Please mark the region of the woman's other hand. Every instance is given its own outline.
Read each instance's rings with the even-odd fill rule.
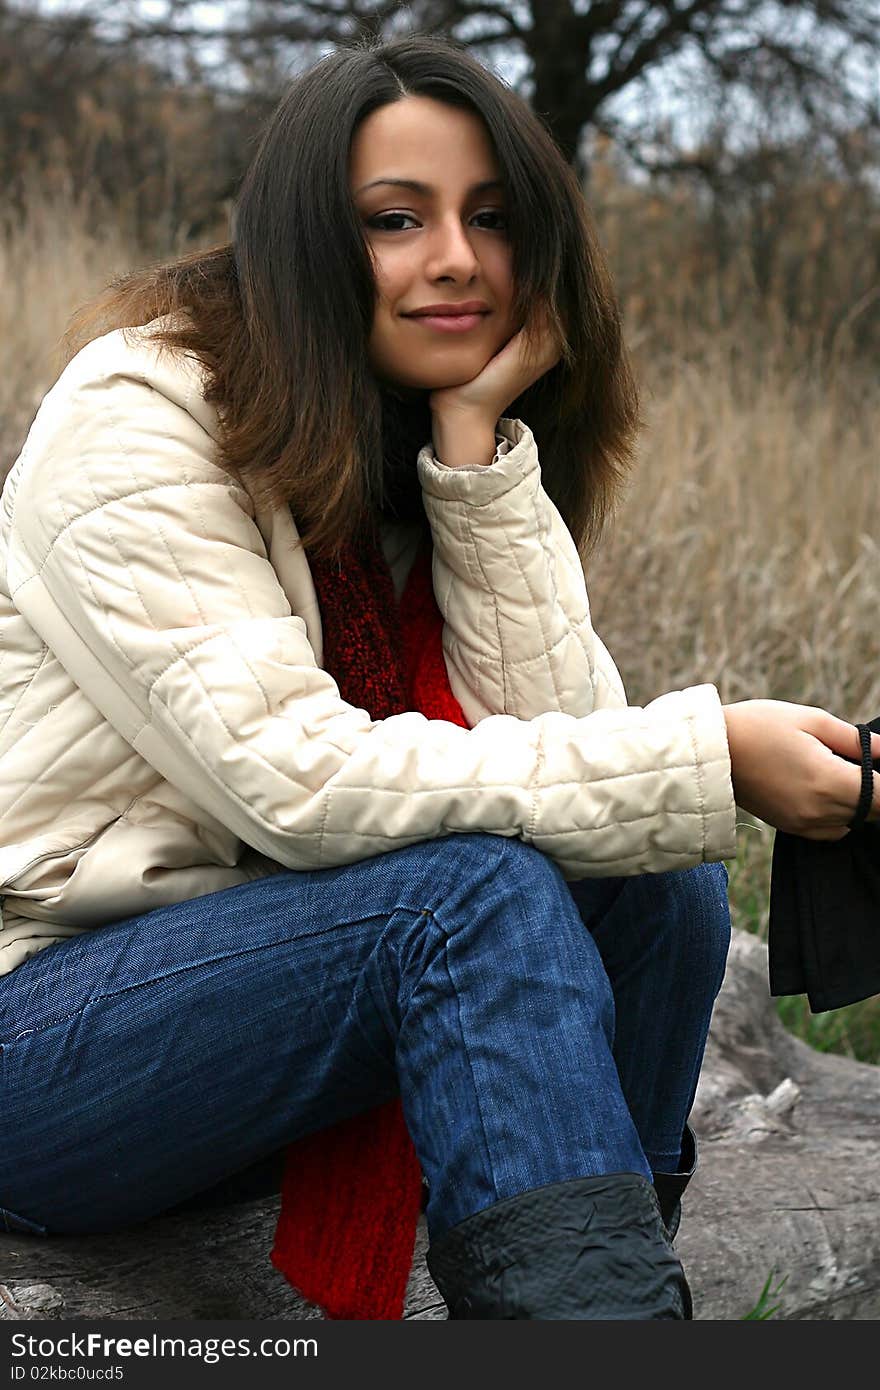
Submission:
[[[811,839],[835,841],[844,837],[858,805],[861,783],[861,748],[857,727],[819,708],[769,700],[751,700],[724,706],[735,798],[739,806],[780,830]],[[873,805],[868,819],[880,820],[880,776],[875,771]],[[880,735],[872,734],[872,757],[880,760]]]
[[[510,404],[561,360],[561,346],[545,318],[530,343],[524,328],[517,332],[474,378],[459,385],[439,389],[430,393],[429,402],[432,414],[434,448],[438,457],[449,466],[491,462],[494,456],[496,423]]]

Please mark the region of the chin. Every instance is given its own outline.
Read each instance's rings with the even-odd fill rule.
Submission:
[[[371,364],[378,377],[400,389],[426,392],[459,386],[471,381],[478,375],[508,339],[502,338],[500,342],[462,344],[442,343],[427,351],[423,351],[415,361],[410,343],[405,351],[383,352],[379,350],[371,354]]]
[[[451,371],[446,373],[433,375],[426,385],[426,389],[434,391],[462,386],[471,381],[478,375],[480,367],[466,372],[458,371]]]
[[[478,353],[458,354],[454,360],[433,364],[416,378],[409,373],[406,378],[409,385],[423,390],[432,391],[464,385],[478,376],[491,358],[492,354],[487,355],[484,351]]]

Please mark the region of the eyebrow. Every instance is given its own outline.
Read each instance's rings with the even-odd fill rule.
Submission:
[[[428,197],[434,190],[431,185],[416,180],[390,177],[376,179],[364,185],[356,191],[356,196],[378,185],[387,185],[404,188]],[[475,184],[469,189],[469,193],[479,193],[494,189],[502,189],[504,185],[501,179],[490,179]]]

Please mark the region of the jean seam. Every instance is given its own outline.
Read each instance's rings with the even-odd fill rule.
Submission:
[[[91,1004],[114,998],[143,989],[203,967],[225,961],[237,960],[283,944],[297,938],[289,937],[251,947],[246,949],[206,958],[194,963],[177,967],[139,982],[123,986],[118,989],[90,996],[79,1006],[68,1013],[50,1018],[37,1028],[25,1029],[9,1038],[0,1041],[0,1050],[8,1049],[23,1037],[38,1035],[59,1023],[65,1022],[83,1013]],[[310,933],[315,936],[321,933]]]
[[[450,988],[455,998],[458,1017],[459,1032],[472,1083],[484,1146],[486,1168],[491,1180],[495,1200],[498,1200],[498,1183],[491,1157],[491,1152],[488,1140],[484,1112],[462,1021],[459,993],[453,982],[452,975],[449,964],[449,941],[452,933],[446,930],[433,910],[425,907],[424,913],[435,926],[443,939],[443,960]],[[498,856],[491,875],[487,875],[483,887],[488,887],[495,877],[508,857],[509,851],[506,837],[499,848]]]
[[[338,930],[342,927],[382,918],[388,919],[395,912],[401,910],[419,915],[428,915],[434,920],[430,909],[413,907],[399,903],[386,912],[370,913],[362,917],[347,919],[317,931],[299,934],[295,937],[281,937],[276,940],[240,950],[205,958],[197,962],[173,968],[144,980],[111,991],[90,996],[81,1005],[67,1013],[50,1018],[37,1028],[25,1028],[0,1041],[0,1049],[9,1048],[25,1036],[36,1036],[59,1023],[65,1022],[82,1014],[90,1004],[113,998],[142,989],[202,967],[225,961],[236,960],[296,940],[302,940],[306,936],[315,936]],[[438,922],[438,926],[445,939],[446,934]]]
[[[391,1064],[399,1084],[400,1070],[397,1059],[401,1027],[399,1025],[395,1034],[390,1034],[384,1016],[385,1002],[379,1003],[367,975],[367,965],[379,952],[388,937],[391,919],[397,912],[405,912],[417,919],[429,915],[423,910],[417,910],[397,905],[387,913],[373,914],[357,921],[366,921],[373,920],[377,917],[385,917],[385,927],[377,939],[370,955],[363,963],[352,990],[349,1008],[356,1009],[361,991],[366,995],[377,1017],[381,1019],[383,1028],[389,1037],[394,1060]],[[361,1045],[369,1049],[370,1053],[384,1066],[388,1066],[388,1058],[377,1051],[372,1042],[357,1023],[357,1030]],[[398,1009],[401,1002],[398,997]]]
[[[490,1150],[485,1121],[485,1117],[461,1014],[461,1006],[459,992],[454,983],[449,963],[449,938],[429,910],[427,914],[437,926],[443,938],[443,962],[450,990],[455,999],[460,1038],[472,1081],[472,1085],[483,1141],[486,1167],[490,1176],[495,1200],[498,1200],[498,1185]]]

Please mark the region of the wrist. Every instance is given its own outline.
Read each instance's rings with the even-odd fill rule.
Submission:
[[[432,439],[435,455],[446,467],[477,466],[489,466],[493,461],[497,445],[495,428],[496,422],[483,416],[471,416],[461,412],[449,414],[432,413]]]
[[[731,765],[731,774],[733,778],[734,762],[737,751],[737,726],[738,712],[735,705],[722,705],[722,712],[724,720],[729,754]]]

